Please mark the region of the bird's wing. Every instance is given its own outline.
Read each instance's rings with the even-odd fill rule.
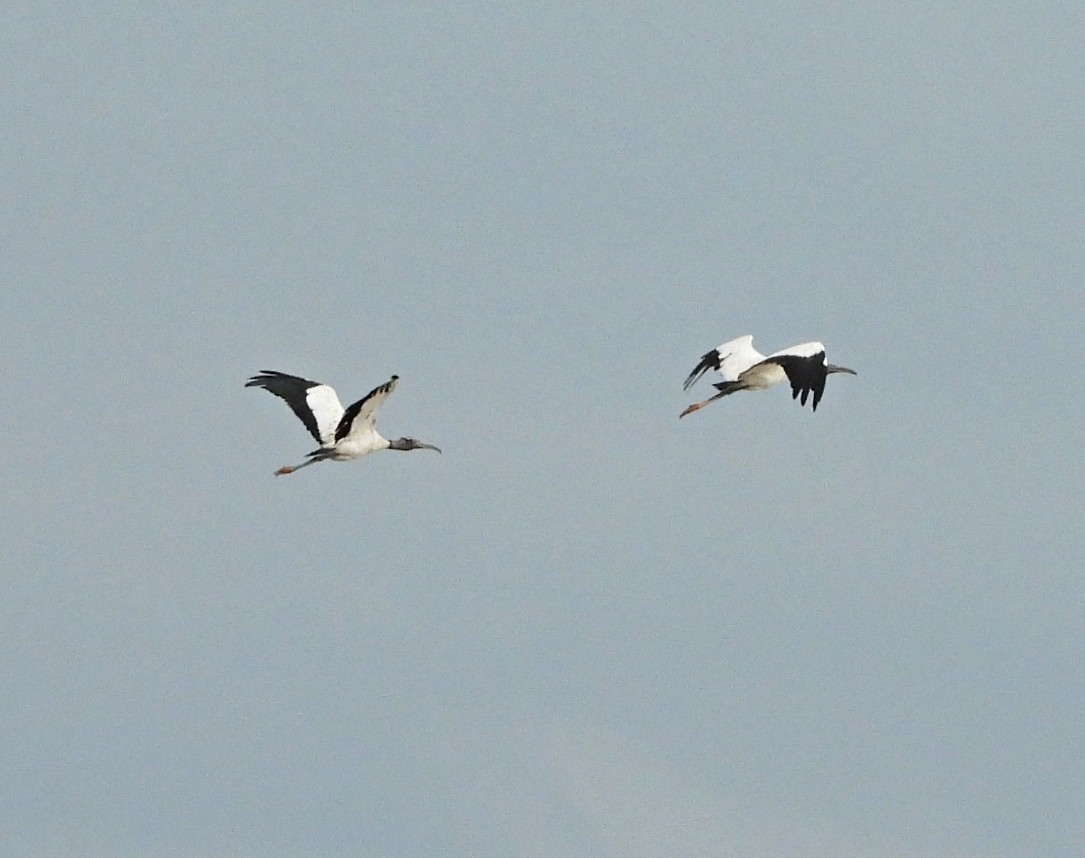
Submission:
[[[317,442],[324,446],[333,442],[336,428],[344,414],[344,410],[333,387],[276,371],[263,371],[246,382],[246,387],[260,387],[281,398],[287,403]]]
[[[683,386],[686,390],[710,369],[718,371],[726,382],[736,381],[742,372],[764,359],[764,355],[756,351],[752,345],[753,335],[744,335],[721,344],[715,349],[706,353],[687,378]]]
[[[793,398],[800,398],[800,405],[805,405],[809,395],[813,394],[811,409],[815,410],[823,394],[827,373],[824,345],[819,342],[811,342],[790,347],[768,356],[764,362],[772,362],[778,364],[785,372],[791,385]]]
[[[393,375],[389,381],[377,387],[368,393],[365,397],[350,405],[343,414],[335,431],[334,438],[337,442],[349,436],[372,430],[374,426],[377,411],[390,394],[395,389],[399,376]]]

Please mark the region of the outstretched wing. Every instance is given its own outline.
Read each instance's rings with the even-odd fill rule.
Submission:
[[[821,342],[811,342],[788,348],[768,356],[764,361],[778,364],[785,372],[791,385],[793,398],[800,398],[800,405],[804,405],[812,392],[812,409],[816,411],[817,406],[823,394],[827,373],[825,350]]]
[[[752,347],[753,335],[744,335],[726,342],[711,351],[707,352],[685,381],[682,389],[688,389],[710,369],[720,373],[726,383],[737,381],[740,374],[750,367],[763,360],[765,356]]]
[[[337,442],[349,436],[373,430],[377,411],[397,385],[398,375],[393,375],[389,381],[372,390],[366,396],[349,406],[343,414],[334,433],[334,440]]]
[[[344,415],[344,410],[333,387],[276,371],[263,371],[246,382],[246,387],[260,387],[284,400],[303,423],[315,440],[323,446],[329,446],[334,440],[336,429]]]

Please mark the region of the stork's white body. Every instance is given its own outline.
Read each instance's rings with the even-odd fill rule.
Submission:
[[[262,387],[286,402],[321,446],[309,454],[308,460],[296,466],[286,466],[276,471],[276,475],[290,474],[300,468],[322,460],[343,461],[356,459],[376,451],[387,449],[405,450],[424,449],[440,450],[436,447],[411,438],[387,439],[378,432],[375,425],[377,411],[397,385],[398,376],[393,375],[391,379],[345,409],[331,386],[273,371],[264,371],[248,380],[246,386]]]
[[[335,461],[346,461],[361,457],[370,453],[389,448],[390,442],[376,431],[376,429],[366,433],[364,437],[349,438],[335,444],[328,458]]]
[[[805,405],[808,397],[812,393],[812,410],[816,409],[823,393],[827,374],[842,373],[855,374],[854,370],[826,363],[824,344],[816,341],[801,344],[764,356],[752,346],[752,335],[744,335],[721,344],[715,349],[705,354],[686,380],[683,388],[688,389],[709,369],[715,369],[724,380],[714,385],[719,392],[709,399],[689,406],[679,417],[700,409],[719,398],[741,390],[763,390],[787,381],[791,384],[793,398],[800,398],[800,404]]]
[[[739,376],[745,383],[745,390],[761,390],[770,388],[787,380],[787,374],[779,364],[772,363],[766,364],[760,363],[754,365]]]

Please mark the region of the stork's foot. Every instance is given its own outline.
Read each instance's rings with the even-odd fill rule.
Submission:
[[[276,476],[289,474],[294,472],[297,468],[290,466],[284,466],[276,471],[274,474]]]
[[[704,407],[704,403],[695,403],[687,407],[679,416],[680,419],[685,416],[698,410]]]

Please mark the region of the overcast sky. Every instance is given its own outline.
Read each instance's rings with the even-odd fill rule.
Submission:
[[[17,858],[344,856],[388,858],[753,856],[757,858],[1068,858],[1085,856],[1085,407],[1075,376],[1085,357],[1085,17],[1072,3],[975,3],[289,4],[15,4],[0,24],[0,345],[3,361],[0,641],[0,853]],[[243,382],[265,368],[329,382],[350,403],[396,372],[402,380],[379,415],[382,430],[439,444],[445,454],[388,452],[272,478],[314,446],[285,404]],[[858,376],[833,376],[816,415],[781,390],[737,394],[679,422],[681,409],[713,392],[707,381],[684,393],[681,382],[708,348],[747,332],[764,352],[817,338]]]

